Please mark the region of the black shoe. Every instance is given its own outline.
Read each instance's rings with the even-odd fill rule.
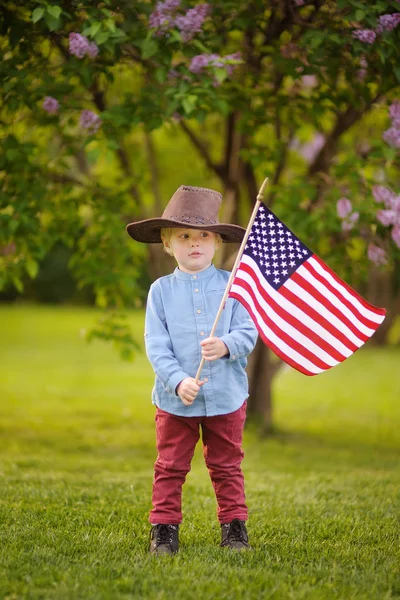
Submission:
[[[220,546],[225,547],[234,550],[244,550],[250,548],[248,541],[248,536],[246,527],[245,522],[237,519],[233,519],[232,522],[225,524],[221,524],[221,542]]]
[[[150,552],[157,554],[173,554],[179,551],[179,525],[173,525],[159,524],[152,527],[151,532]]]

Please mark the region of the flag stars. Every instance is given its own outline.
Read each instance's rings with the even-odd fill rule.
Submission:
[[[260,207],[249,236],[246,248],[246,253],[258,266],[258,267],[271,286],[276,289],[279,289],[304,261],[312,254],[301,241],[297,239],[295,235],[266,208],[263,212]]]

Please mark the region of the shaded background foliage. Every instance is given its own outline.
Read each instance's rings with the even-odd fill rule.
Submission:
[[[150,281],[172,269],[174,263],[155,245],[147,247],[130,241],[123,228],[128,221],[159,215],[173,192],[181,183],[219,188],[224,194],[223,219],[245,225],[260,183],[267,174],[271,178],[266,203],[330,266],[371,301],[388,308],[388,317],[374,338],[384,344],[399,309],[400,272],[399,161],[400,132],[399,1],[327,0],[219,1],[203,4],[173,0],[161,2],[51,2],[36,0],[23,3],[1,2],[0,26],[2,55],[0,105],[1,124],[0,191],[0,285],[4,301],[21,297],[50,302],[93,302],[107,311],[91,335],[113,340],[129,359],[136,345],[123,317],[123,308],[143,305]],[[271,423],[271,384],[281,364],[260,344],[250,360],[251,409],[263,415],[266,429]],[[220,265],[230,268],[236,249],[227,244],[218,260]],[[391,216],[380,214],[382,208],[393,211]]]

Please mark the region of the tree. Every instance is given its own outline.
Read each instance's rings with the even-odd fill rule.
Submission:
[[[96,334],[115,338],[127,354],[133,341],[121,318],[121,309],[140,293],[138,283],[145,250],[124,240],[123,222],[160,213],[162,204],[158,173],[160,164],[153,131],[166,126],[180,128],[198,153],[213,180],[219,181],[225,197],[224,219],[245,224],[261,180],[269,173],[271,181],[267,202],[299,236],[316,242],[314,248],[338,273],[360,287],[369,279],[369,260],[386,263],[385,278],[398,296],[399,282],[394,281],[399,258],[398,185],[399,109],[395,99],[400,87],[398,2],[276,0],[271,2],[230,0],[199,4],[170,0],[155,4],[148,2],[41,2],[7,3],[2,16],[2,120],[5,126],[2,166],[2,263],[7,267],[2,282],[21,286],[24,271],[34,278],[38,262],[59,237],[76,249],[70,266],[81,285],[92,284],[98,304],[118,311]],[[251,408],[263,414],[266,430],[271,424],[271,384],[279,366],[261,344],[251,360]],[[377,183],[388,190],[386,210],[395,210],[396,216],[376,215]],[[343,211],[337,201],[350,198],[356,210]],[[161,255],[151,246],[151,266],[161,264]],[[223,263],[232,259],[225,253]]]

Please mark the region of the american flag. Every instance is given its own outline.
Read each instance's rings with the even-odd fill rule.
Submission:
[[[371,305],[341,279],[318,257],[293,234],[262,202],[258,210],[228,296],[238,299],[249,311],[265,344],[269,347],[285,362],[306,375],[316,375],[338,364],[350,356],[368,340],[385,318],[385,310]]]

